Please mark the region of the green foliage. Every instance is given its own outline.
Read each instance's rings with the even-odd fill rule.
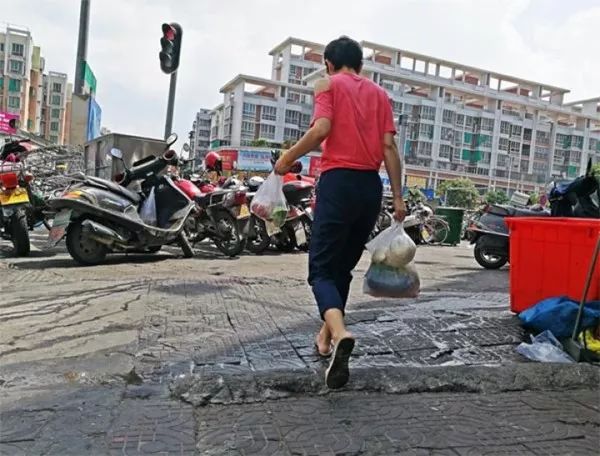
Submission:
[[[509,202],[509,198],[507,194],[503,191],[499,190],[500,191],[495,191],[491,190],[486,193],[484,197],[485,201],[489,204],[505,204]]]
[[[437,195],[446,199],[446,206],[459,207],[468,209],[472,209],[476,207],[480,198],[479,193],[471,180],[467,178],[459,178],[443,182],[437,186]]]
[[[532,205],[539,204],[540,200],[540,196],[539,193],[535,192],[531,194],[530,195],[530,204]]]
[[[419,202],[423,202],[426,201],[426,197],[424,193],[417,187],[410,187],[412,188],[408,188],[406,197],[404,198],[409,202],[415,203]]]
[[[256,139],[258,140],[254,140],[251,142],[251,146],[256,147],[267,147],[269,144],[269,142],[264,139]]]

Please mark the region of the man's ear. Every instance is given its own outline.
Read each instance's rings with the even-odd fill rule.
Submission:
[[[329,60],[325,60],[325,62],[327,69],[327,73],[329,74],[333,74],[335,70],[334,66]]]

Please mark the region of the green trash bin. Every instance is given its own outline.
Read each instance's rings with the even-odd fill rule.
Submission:
[[[448,222],[450,230],[444,244],[458,245],[461,239],[461,235],[464,213],[464,209],[452,207],[438,207],[435,212],[435,214],[444,218]]]

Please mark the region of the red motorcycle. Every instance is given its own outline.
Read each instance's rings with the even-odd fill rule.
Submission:
[[[222,253],[231,257],[237,256],[244,250],[245,244],[243,233],[250,217],[250,213],[247,202],[246,191],[242,188],[220,188],[203,179],[193,176],[189,179],[177,178],[174,184],[196,204],[195,210],[191,213],[187,220],[185,229],[191,243],[196,244],[207,238],[211,239]]]

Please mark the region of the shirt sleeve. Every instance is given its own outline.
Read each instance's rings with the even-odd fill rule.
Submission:
[[[315,97],[314,108],[314,112],[313,117],[311,123],[311,128],[317,120],[321,118],[325,118],[333,121],[333,95],[331,89],[318,93]]]
[[[396,126],[394,120],[391,101],[386,95],[382,104],[383,113],[384,133],[391,133],[395,135],[397,131],[396,130]]]

